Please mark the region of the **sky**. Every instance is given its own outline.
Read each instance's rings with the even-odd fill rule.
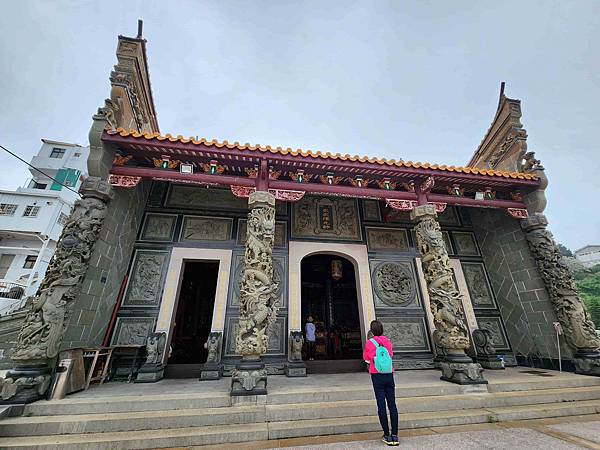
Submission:
[[[600,124],[600,1],[356,1],[141,1],[34,1],[4,2],[0,25],[0,144],[28,160],[39,150],[42,138],[86,144],[92,115],[109,95],[109,73],[115,62],[117,35],[136,36],[138,18],[143,19],[152,87],[161,132],[243,142],[465,166],[482,139],[496,112],[500,83],[505,80],[507,97],[522,99],[522,121],[528,133],[528,146],[544,164],[550,183],[547,190],[550,227],[558,241],[575,250],[587,244],[600,244],[600,146],[597,136]],[[13,189],[25,183],[29,173],[25,165],[1,152],[0,189]]]

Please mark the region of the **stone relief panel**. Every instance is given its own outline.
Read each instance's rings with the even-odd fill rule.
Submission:
[[[274,247],[286,248],[287,244],[287,222],[283,222],[277,221],[275,226]],[[237,239],[236,241],[238,245],[245,245],[246,240],[247,236],[247,219],[240,219],[238,222],[238,226]]]
[[[506,333],[503,326],[501,317],[493,316],[480,316],[482,317],[477,317],[477,321],[479,328],[486,329],[491,332],[492,338],[492,344],[496,350],[505,351],[510,351],[510,347]]]
[[[430,351],[430,347],[427,335],[427,331],[424,318],[420,317],[410,318],[396,318],[378,317],[384,328],[384,333],[391,341],[395,352],[413,352]]]
[[[163,274],[168,252],[164,252],[145,250],[137,250],[134,257],[134,261],[130,275],[127,291],[122,304],[123,307],[155,307],[159,305],[161,296]]]
[[[141,237],[141,240],[162,241],[172,241],[176,223],[177,215],[161,214],[148,213],[146,215]]]
[[[241,284],[243,277],[243,273],[244,255],[235,255],[233,262],[234,271],[230,279],[231,284],[230,287],[230,298],[228,307],[239,308],[239,300]],[[273,281],[279,284],[275,294],[279,299],[279,309],[287,307],[286,295],[284,295],[287,291],[285,271],[285,257],[273,256]]]
[[[147,201],[147,205],[153,207],[158,207],[162,206],[162,202],[165,194],[168,188],[168,183],[164,182],[153,182]]]
[[[331,198],[320,196],[307,196],[292,205],[292,237],[309,237],[342,240],[361,240],[357,203],[356,199],[342,198]]]
[[[473,233],[465,232],[452,232],[452,236],[453,236],[456,247],[456,254],[463,256],[479,256],[480,254],[479,249],[477,245],[475,237]]]
[[[278,317],[275,322],[271,334],[270,332],[267,348],[267,355],[281,355],[285,354],[286,344],[286,333],[287,329],[286,325],[286,321],[284,317]],[[228,317],[227,319],[226,328],[227,332],[225,350],[225,356],[237,356],[235,352],[235,340],[238,330],[238,321],[237,317]]]
[[[366,228],[367,240],[369,250],[371,250],[405,252],[409,251],[409,245],[407,233],[406,229],[380,228],[370,228]]]
[[[166,202],[166,207],[193,208],[191,209],[202,208],[211,210],[218,209],[233,209],[246,211],[248,207],[247,199],[235,197],[230,190],[214,189],[209,189],[202,187],[183,185],[171,185]]]
[[[372,281],[375,298],[375,305],[378,307],[418,307],[420,304],[417,292],[415,274],[411,262],[387,261],[372,261]]]
[[[482,308],[495,309],[496,305],[483,264],[481,263],[471,263],[463,262],[461,263],[473,307],[476,308]]]
[[[111,345],[146,345],[147,337],[154,331],[155,321],[155,317],[118,317],[116,323],[111,342]]]
[[[184,216],[182,228],[179,241],[226,241],[230,239],[233,219],[226,218],[206,217]]]
[[[365,221],[377,221],[377,222],[381,221],[381,212],[379,202],[375,200],[363,200],[362,203],[363,212],[363,216]]]
[[[394,211],[392,216],[389,221],[392,223],[412,223],[412,221],[410,218],[410,211]]]

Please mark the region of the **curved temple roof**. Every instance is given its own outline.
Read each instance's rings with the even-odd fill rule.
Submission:
[[[158,133],[141,133],[134,130],[127,131],[122,128],[115,130],[105,130],[108,134],[147,140],[178,142],[185,144],[202,145],[208,147],[235,149],[242,151],[258,152],[305,157],[357,162],[400,167],[428,169],[461,173],[526,180],[538,180],[536,175],[517,172],[508,172],[468,167],[451,166],[417,162],[398,160],[361,156],[342,155],[338,153],[333,154],[329,152],[324,153],[317,151],[306,150],[266,146],[252,145],[248,143],[242,144],[238,142],[230,143],[226,140],[221,142],[214,139],[209,141],[203,138],[197,140],[191,137],[187,139],[180,135],[174,138],[171,134],[162,135]]]

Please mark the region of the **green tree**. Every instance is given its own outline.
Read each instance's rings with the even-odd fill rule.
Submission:
[[[574,274],[577,286],[589,312],[595,324],[597,329],[600,329],[600,265],[597,265],[589,269],[578,271]]]
[[[562,244],[558,243],[560,244],[557,245],[561,255],[564,256],[572,257],[574,256],[571,250]]]

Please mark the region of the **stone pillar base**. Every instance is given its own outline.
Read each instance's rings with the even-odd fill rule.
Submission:
[[[200,381],[207,380],[219,380],[222,376],[222,368],[220,364],[214,363],[207,363],[203,366],[200,377]]]
[[[259,360],[257,361],[243,361],[235,367],[237,368],[232,371],[232,379],[230,396],[267,395],[267,371],[264,364]]]
[[[462,385],[473,384],[486,384],[489,382],[484,379],[482,374],[483,370],[480,364],[474,363],[472,359],[466,356],[462,357],[447,357],[439,363],[442,374],[441,379],[450,382]]]
[[[302,361],[292,361],[287,363],[285,371],[287,377],[307,377],[306,368],[306,364]]]
[[[38,364],[34,365],[19,366],[9,371],[4,379],[0,381],[1,385],[1,393],[0,404],[23,404],[30,403],[45,398],[52,379],[52,368],[45,364]]]
[[[493,355],[487,356],[476,356],[476,362],[480,364],[484,369],[497,370],[505,370],[505,365],[503,360],[497,356]]]
[[[160,380],[164,377],[164,364],[146,364],[140,368],[136,377],[135,382],[138,383],[143,383],[156,382]]]
[[[596,376],[600,376],[600,353],[596,352],[585,353],[576,353],[574,357],[573,362],[576,368],[575,373],[585,375]]]

